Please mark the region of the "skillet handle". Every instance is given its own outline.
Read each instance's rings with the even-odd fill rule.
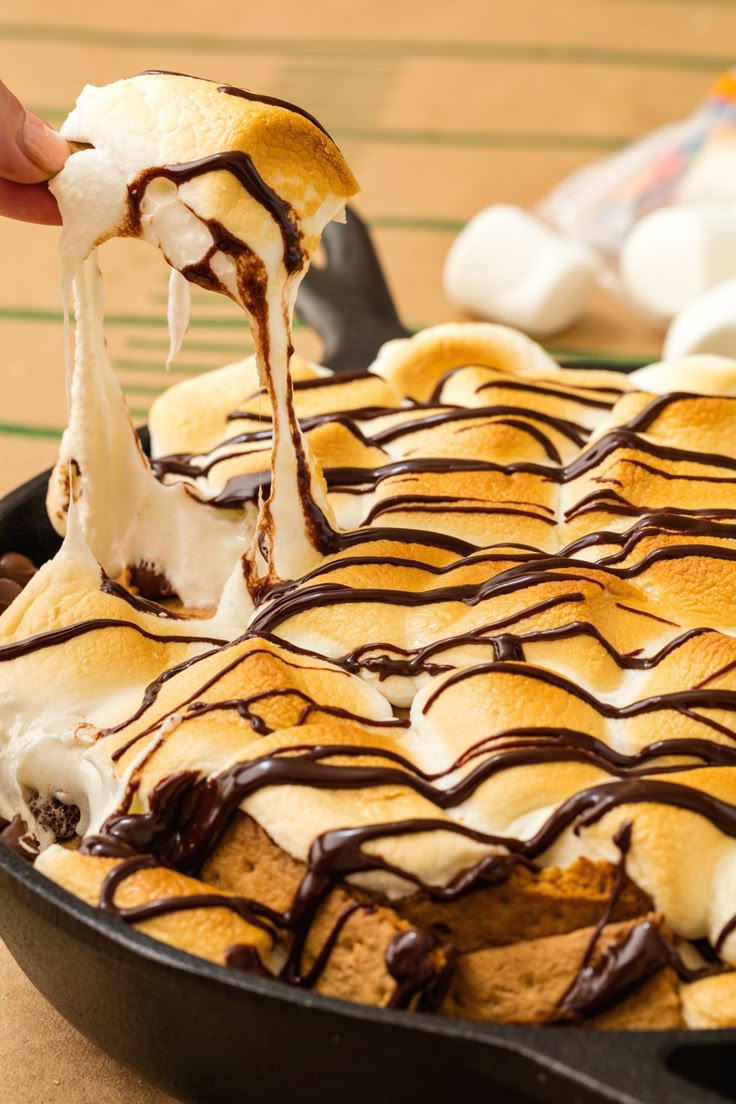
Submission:
[[[527,1039],[505,1037],[506,1047],[517,1054],[509,1058],[508,1067],[518,1067],[513,1084],[530,1094],[530,1099],[545,1104],[664,1104],[725,1104],[736,1100],[736,1047],[731,1039],[718,1042],[719,1032],[695,1031],[607,1032],[568,1027],[534,1029]],[[499,1078],[499,1057],[491,1028],[487,1047],[476,1047],[471,1060],[477,1072],[486,1070],[488,1078]],[[531,1061],[531,1065],[524,1064],[523,1057]]]
[[[411,335],[400,320],[367,228],[352,208],[347,207],[345,224],[329,223],[324,230],[322,239],[327,258],[325,267],[312,266],[301,284],[296,303],[296,310],[299,316],[318,333],[324,344],[323,365],[339,373],[367,368],[373,361],[381,345],[388,340]]]

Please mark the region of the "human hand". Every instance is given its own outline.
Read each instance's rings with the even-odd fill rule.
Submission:
[[[57,204],[45,182],[61,169],[71,151],[66,141],[34,113],[27,110],[5,85],[0,82],[0,215],[27,221],[48,224],[60,224],[61,220]]]

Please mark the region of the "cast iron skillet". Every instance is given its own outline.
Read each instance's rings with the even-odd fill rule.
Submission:
[[[120,921],[90,907],[40,875],[24,861],[0,845],[0,933],[29,979],[75,1027],[144,1077],[183,1100],[200,1104],[285,1103],[328,1104],[344,1099],[352,1104],[408,1104],[455,1100],[469,1093],[486,1104],[590,1104],[603,1101],[625,1104],[714,1104],[736,1100],[736,1031],[596,1032],[570,1027],[535,1028],[462,1022],[351,1004],[216,966],[147,938]],[[328,267],[309,274],[297,307],[325,340],[325,362],[338,371],[369,364],[382,341],[406,334],[394,307],[365,227],[352,212],[346,227],[330,226],[326,234]],[[0,501],[0,551],[16,549],[39,563],[52,556],[60,544],[45,515],[44,498],[49,473],[43,473]]]

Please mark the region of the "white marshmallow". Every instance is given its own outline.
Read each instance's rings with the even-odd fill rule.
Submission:
[[[597,255],[585,245],[562,236],[530,213],[509,205],[495,205],[484,209],[470,220],[451,247],[444,267],[444,287],[449,298],[474,314],[516,327],[538,337],[545,337],[568,327],[580,317],[595,280],[599,265]]]
[[[732,203],[736,201],[736,143],[731,136],[732,132],[727,130],[722,137],[713,136],[702,150],[693,160],[690,167],[682,178],[676,191],[676,199],[677,203],[709,202]]]
[[[620,261],[621,275],[625,289],[637,305],[661,320],[667,321],[698,295],[724,280],[736,275],[736,208],[730,206],[690,204],[659,209],[641,219],[624,241]]]
[[[663,355],[666,360],[696,354],[713,354],[736,359],[736,276],[707,290],[686,305],[678,314],[670,326],[666,336]]]

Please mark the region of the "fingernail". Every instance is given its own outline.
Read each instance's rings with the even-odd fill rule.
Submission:
[[[19,133],[19,144],[29,160],[47,175],[51,176],[61,169],[71,152],[68,144],[62,136],[31,111],[27,111],[25,124]]]

